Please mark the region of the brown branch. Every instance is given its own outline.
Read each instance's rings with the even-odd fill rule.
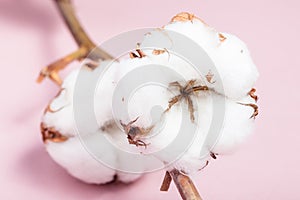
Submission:
[[[78,20],[76,16],[72,5],[71,0],[54,0],[58,8],[58,9],[73,37],[79,47],[79,49],[68,55],[52,63],[46,67],[42,69],[38,78],[36,82],[40,82],[46,77],[48,77],[56,83],[56,84],[61,85],[62,81],[58,74],[58,72],[66,67],[67,65],[76,60],[81,60],[85,58],[88,58],[95,61],[113,59],[113,57],[103,50],[96,46],[88,36],[82,27]]]
[[[86,49],[87,48],[79,48],[79,49],[64,57],[50,64],[42,69],[39,76],[37,80],[38,83],[42,82],[46,77],[50,78],[51,80],[59,85],[63,84],[62,83],[62,81],[58,74],[58,72],[65,68],[67,65],[76,60],[84,58],[88,52]]]
[[[179,171],[175,169],[169,172],[180,194],[183,200],[202,200],[202,199],[191,179],[187,176],[179,172]]]
[[[169,172],[167,170],[164,177],[164,179],[161,186],[160,191],[168,191],[169,188],[172,181],[172,178]]]
[[[79,47],[85,47],[91,55],[88,55],[88,57],[94,60],[95,59],[101,59],[105,60],[109,59],[113,59],[113,57],[103,50],[97,47],[88,36],[82,27],[77,18],[75,14],[74,9],[72,5],[71,0],[54,0],[66,24],[74,38]]]

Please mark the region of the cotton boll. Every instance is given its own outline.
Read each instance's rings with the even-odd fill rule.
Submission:
[[[51,157],[60,165],[64,168],[73,176],[87,183],[102,184],[109,182],[113,180],[116,173],[115,169],[110,168],[98,161],[91,155],[88,152],[85,148],[80,138],[76,137],[73,137],[62,143],[55,143],[50,141],[46,143],[46,148]],[[116,158],[112,149],[108,149],[106,144],[101,141],[97,140],[99,148],[102,152],[102,156],[106,156],[106,159],[110,158],[112,162],[116,162]],[[86,139],[96,139],[93,137],[83,138]]]
[[[146,51],[147,56],[139,59],[121,60],[120,63],[120,80],[117,82],[115,94],[118,96],[113,97],[113,111],[117,118],[123,122],[127,123],[135,118],[139,117],[135,124],[136,125],[150,126],[157,122],[158,119],[152,119],[151,112],[156,110],[154,109],[160,109],[161,113],[168,107],[168,101],[175,96],[176,90],[175,93],[170,88],[169,84],[175,81],[185,84],[187,80],[198,78],[198,84],[204,83],[197,76],[197,71],[185,60],[175,55],[169,54],[167,52],[159,55],[152,55],[150,51]]]
[[[211,27],[205,24],[201,21],[197,19],[195,19],[191,21],[179,22],[174,22],[167,25],[163,28],[166,30],[177,32],[193,40],[205,50],[208,50],[212,48],[216,48],[217,47],[219,43],[218,32],[214,29]]]
[[[42,122],[48,126],[49,127],[53,127],[62,134],[66,136],[71,136],[75,135],[74,127],[73,110],[73,105],[72,101],[73,95],[73,90],[77,75],[79,72],[79,70],[75,70],[69,74],[66,78],[63,83],[62,88],[58,94],[57,97],[52,100],[49,105],[49,109],[47,110],[42,119]]]
[[[102,65],[95,69],[95,75],[97,80],[96,84],[96,88],[93,99],[94,99],[94,110],[97,122],[99,126],[103,126],[106,122],[112,119],[113,119],[112,110],[112,98],[118,79],[118,70],[120,70],[119,65],[119,63],[115,62],[111,62],[104,66]]]
[[[215,80],[215,84],[209,84],[218,91],[222,93],[222,85],[224,88],[226,96],[233,99],[238,99],[246,95],[251,89],[256,81],[258,77],[258,72],[256,67],[251,58],[249,51],[247,47],[240,39],[235,36],[230,34],[222,33],[226,39],[216,48],[209,53],[210,56],[215,63],[217,72],[214,72],[214,69],[211,70],[213,74],[219,73],[221,76],[221,80]]]
[[[61,92],[49,105],[42,122],[48,128],[53,128],[66,138],[55,144],[51,139],[45,141],[47,150],[54,160],[68,170],[70,174],[86,182],[101,184],[112,181],[116,176],[119,181],[130,182],[139,178],[143,172],[152,170],[154,166],[165,166],[171,169],[175,168],[187,174],[191,174],[200,170],[205,167],[211,158],[210,153],[223,154],[229,153],[236,149],[251,133],[253,126],[253,108],[248,104],[255,104],[254,100],[247,96],[259,75],[245,44],[235,36],[218,32],[193,16],[190,20],[180,21],[174,21],[161,29],[157,29],[145,35],[145,40],[140,44],[144,56],[132,59],[122,59],[113,62],[109,61],[102,62],[98,67],[93,70],[85,68],[72,72],[64,81]],[[194,41],[198,45],[203,48],[215,66],[198,66],[205,72],[200,74],[189,61],[174,52],[172,48],[177,41],[173,34],[168,34],[168,31],[175,31]],[[196,80],[194,86],[207,86],[206,89],[190,93],[170,86],[170,82],[178,82],[183,88],[190,80]],[[79,120],[82,127],[78,128],[74,116],[79,111],[85,111],[93,107],[93,115],[98,123],[90,124],[91,117],[83,114]],[[124,127],[132,122],[132,126],[142,133],[136,139],[141,143],[131,140]],[[170,107],[170,100],[178,95],[186,96]],[[191,98],[193,106],[193,113],[187,104],[187,95]],[[87,93],[78,92],[78,83],[82,83]],[[194,56],[204,56],[199,52],[192,52]],[[83,101],[85,96],[93,101]],[[196,118],[192,119],[191,111]]]
[[[86,67],[72,71],[65,79],[62,85],[62,88],[57,97],[49,104],[49,108],[43,117],[42,122],[49,127],[53,127],[62,134],[66,136],[72,136],[76,135],[76,122],[74,118],[74,106],[77,106],[75,111],[86,110],[86,107],[91,107],[91,104],[87,104],[85,100],[77,97],[82,97],[93,98],[93,96],[88,96],[90,92],[94,96],[94,106],[96,119],[100,126],[112,118],[111,109],[111,100],[115,85],[114,81],[118,79],[116,70],[118,70],[118,63],[114,62],[111,66],[111,61],[104,61],[94,71]],[[99,128],[91,125],[87,118],[83,118],[82,120],[87,120],[84,127],[80,126],[80,134],[86,134],[94,132]],[[87,87],[86,91],[80,90],[81,94],[78,94],[79,89],[78,88],[74,94],[75,87]],[[104,73],[102,72],[103,68],[108,68]],[[76,105],[74,105],[74,98],[76,98]],[[99,78],[101,82],[97,84]],[[94,92],[92,89],[96,87]]]
[[[48,127],[53,127],[64,136],[76,136],[76,124],[74,118],[74,104],[73,102],[75,85],[79,74],[84,75],[82,76],[88,77],[92,76],[93,72],[85,67],[83,68],[74,70],[66,77],[62,85],[61,89],[56,98],[55,98],[50,102],[45,114],[42,119],[42,122]]]
[[[51,157],[60,165],[64,168],[73,176],[85,182],[89,183],[98,184],[102,184],[110,182],[116,180],[128,183],[138,179],[141,175],[141,173],[126,173],[117,169],[122,169],[122,165],[128,164],[132,165],[133,161],[131,163],[126,157],[122,158],[121,155],[118,155],[113,145],[106,140],[101,134],[108,134],[100,131],[99,132],[81,137],[78,136],[69,138],[66,142],[56,143],[49,141],[46,144],[46,148]],[[115,131],[120,135],[123,134],[119,131]]]
[[[181,137],[174,147],[169,150],[165,151],[164,154],[159,154],[160,158],[163,162],[170,163],[175,168],[187,174],[195,173],[205,167],[210,159],[210,155],[202,153],[206,147],[206,139],[211,125],[212,111],[212,101],[209,94],[199,94],[192,97],[196,118],[195,122],[190,121],[190,114],[187,106],[185,101],[183,101],[179,104],[176,105],[167,112],[165,117],[170,121],[170,127],[164,127],[165,129],[159,133],[162,135],[157,135],[153,138],[151,138],[147,141],[153,146],[161,146],[165,142],[169,140],[169,143],[173,142],[176,137]],[[183,137],[177,135],[181,129],[184,133]],[[183,122],[181,117],[187,117],[187,121]]]
[[[163,114],[160,120],[149,134],[141,138],[147,145],[146,149],[140,148],[144,155],[154,156],[167,165],[171,164],[172,166],[188,173],[197,171],[203,167],[209,159],[209,155],[205,157],[201,157],[201,150],[205,144],[205,139],[209,129],[210,115],[207,120],[205,116],[201,122],[201,126],[196,127],[199,124],[193,123],[190,119],[190,114],[188,109],[185,105],[185,101],[182,101]],[[195,101],[195,108],[202,113],[202,117],[206,115],[204,113],[209,112],[209,102],[202,101],[200,110],[196,105]],[[138,124],[143,127],[143,123]],[[147,116],[147,113],[143,114]]]
[[[141,47],[158,47],[172,51],[174,45],[177,41],[176,35],[175,35],[167,31],[173,31],[181,34],[192,40],[204,50],[211,59],[215,66],[215,67],[206,66],[201,66],[202,69],[204,67],[202,77],[210,73],[213,75],[212,81],[206,81],[206,84],[220,93],[232,99],[238,99],[246,95],[252,88],[258,76],[257,70],[251,58],[249,51],[244,43],[234,35],[224,33],[220,33],[215,30],[196,18],[192,16],[191,20],[177,21],[170,23],[163,28],[154,30],[145,36],[144,40],[141,44]],[[191,52],[195,55],[200,52]]]
[[[243,99],[239,102],[232,101],[217,94],[212,93],[213,99],[207,96],[198,98],[197,101],[199,106],[198,109],[198,128],[196,136],[191,146],[187,150],[183,157],[173,164],[174,168],[181,170],[188,174],[191,174],[196,172],[207,164],[210,159],[210,152],[217,154],[226,154],[231,153],[239,147],[253,131],[254,119],[249,119],[253,114],[253,107],[242,105],[238,103],[250,104],[248,103],[254,103],[252,99],[248,97]],[[212,143],[212,136],[210,132],[210,129],[213,124],[212,120],[214,114],[218,115],[223,113],[214,112],[212,107],[218,107],[225,104],[224,120],[220,127],[218,134],[214,143]]]
[[[253,131],[254,123],[254,119],[250,117],[253,115],[254,112],[253,107],[239,104],[239,103],[243,103],[247,104],[250,103],[254,103],[250,97],[245,97],[239,101],[235,101],[227,100],[226,103],[226,113],[223,126],[222,131],[219,138],[217,142],[213,148],[212,152],[219,154],[224,154],[231,153],[239,147],[248,137]]]
[[[175,168],[189,174],[197,172],[205,166],[210,159],[210,153],[223,154],[229,153],[236,149],[247,137],[252,132],[254,120],[249,118],[253,115],[254,110],[251,106],[241,105],[244,104],[255,103],[252,98],[246,97],[237,102],[227,98],[214,92],[206,92],[194,95],[192,99],[194,106],[196,118],[195,122],[189,122],[187,125],[182,122],[182,117],[190,116],[185,101],[175,105],[167,112],[163,116],[161,120],[165,124],[161,125],[156,124],[156,126],[150,134],[142,140],[149,145],[142,151],[145,155],[154,155],[164,163],[169,164]],[[181,138],[177,144],[175,141],[181,128],[185,130],[186,137]],[[174,141],[175,149],[168,147]],[[189,134],[195,134],[188,139]],[[214,118],[216,114],[218,118]],[[144,126],[141,122],[140,126]],[[189,141],[185,143],[185,139]],[[162,149],[164,151],[158,151]]]

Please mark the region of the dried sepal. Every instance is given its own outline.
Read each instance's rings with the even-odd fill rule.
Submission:
[[[189,21],[193,22],[194,19],[196,19],[200,21],[204,24],[207,25],[203,20],[197,17],[193,14],[186,12],[182,12],[178,14],[171,19],[171,23],[176,22],[184,22]]]
[[[227,39],[223,34],[219,33],[218,36],[220,42],[223,42]]]
[[[135,51],[137,52],[130,52],[129,55],[131,59],[138,58],[142,58],[146,56],[146,54],[140,49],[140,45],[141,44],[137,43],[137,46]]]
[[[54,128],[52,127],[48,127],[43,123],[41,123],[40,127],[42,135],[43,142],[46,143],[48,141],[54,142],[56,143],[60,143],[65,141],[68,140],[68,137],[64,136]]]
[[[209,71],[206,75],[205,77],[207,81],[208,82],[212,84],[216,82],[217,81],[213,80],[214,74],[213,75],[211,71]]]
[[[131,59],[138,58],[142,58],[146,56],[140,49],[137,49],[135,54],[135,52],[130,52],[129,55]]]
[[[54,113],[59,111],[63,109],[65,107],[62,107],[56,110],[54,110],[51,108],[51,104],[48,104],[48,105],[44,111],[44,115],[46,113]]]
[[[50,78],[53,82],[60,86],[62,84],[62,80],[59,75],[58,73],[66,67],[67,65],[76,60],[80,60],[86,56],[88,52],[86,48],[82,47],[80,48],[74,52],[58,60],[43,68],[40,73],[37,79],[38,84],[39,83],[43,81],[46,77]]]
[[[45,110],[44,109],[44,114],[48,113],[46,112],[53,113],[57,112],[63,109],[65,107],[62,107],[56,110],[53,110],[51,107],[51,105],[54,99],[56,99],[59,95],[60,97],[61,93],[66,89],[62,88],[61,88],[57,94],[55,96],[50,102],[47,106]]]
[[[209,163],[209,161],[207,160],[204,166],[197,170],[200,171],[207,167]]]
[[[164,111],[166,112],[170,110],[174,105],[182,101],[183,100],[185,100],[188,106],[188,109],[190,114],[190,118],[193,123],[195,119],[194,114],[194,109],[193,102],[191,98],[191,95],[195,94],[195,92],[208,90],[208,88],[207,86],[195,85],[196,84],[196,80],[191,80],[184,86],[183,86],[178,82],[173,82],[169,84],[169,87],[176,87],[179,91],[180,94],[170,99],[168,103],[168,108]]]
[[[253,114],[251,115],[250,119],[253,119],[251,118],[255,119],[258,114],[258,106],[255,104],[250,103],[248,104],[242,103],[238,103],[245,106],[249,106],[253,108],[254,110]]]
[[[133,125],[138,119],[140,117],[137,117],[137,118],[131,121],[127,124],[124,124],[120,119],[120,123],[124,130],[127,135],[127,137],[129,144],[132,144],[138,147],[139,146],[143,146],[146,148],[148,144],[147,144],[141,140],[141,136],[142,137],[148,134],[152,130],[154,126],[151,126],[147,128],[140,127]]]
[[[62,80],[58,74],[58,71],[60,70],[51,70],[48,66],[46,67],[45,67],[41,70],[39,75],[37,79],[37,82],[40,83],[47,77],[55,83],[60,86],[62,84]]]
[[[152,52],[153,55],[159,55],[164,53],[168,51],[165,49],[154,49]]]
[[[217,159],[217,155],[219,155],[212,152],[210,152],[210,156],[214,159]]]
[[[255,100],[256,103],[258,100],[258,96],[255,94],[256,90],[257,89],[253,88],[249,91],[248,95],[249,94],[251,98]]]

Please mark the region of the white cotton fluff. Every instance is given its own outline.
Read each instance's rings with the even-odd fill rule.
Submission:
[[[62,166],[73,176],[88,183],[102,184],[109,182],[113,180],[116,173],[116,170],[108,167],[102,164],[89,154],[81,142],[79,137],[73,137],[62,143],[46,142],[46,148],[51,157],[59,164]],[[114,153],[111,148],[106,148],[109,146],[101,142],[101,140],[97,140],[99,144],[99,150],[103,150],[103,156],[110,157],[112,160],[112,162],[116,162]],[[92,137],[86,139],[91,139],[95,140],[96,139]]]
[[[246,45],[237,37],[231,34],[218,32],[201,21],[195,18],[191,21],[179,22],[174,22],[167,25],[161,29],[156,29],[146,35],[144,40],[141,44],[141,47],[149,47],[156,48],[154,47],[166,48],[170,51],[172,51],[173,46],[176,42],[176,38],[172,33],[172,31],[181,34],[190,39],[200,46],[204,50],[214,63],[216,68],[210,68],[204,73],[208,73],[210,72],[215,75],[213,80],[215,83],[206,82],[207,85],[213,88],[218,92],[232,99],[238,99],[246,96],[254,85],[258,77],[258,72],[256,67],[251,58],[250,53]],[[219,34],[226,39],[221,40]],[[219,73],[220,79],[216,78]],[[198,52],[190,52],[194,54]],[[207,74],[203,74],[204,77]]]
[[[96,95],[94,104],[96,113],[97,121],[100,127],[107,122],[107,121],[112,119],[111,108],[111,99],[114,88],[116,84],[115,80],[118,80],[118,72],[117,72],[119,65],[117,62],[111,64],[111,61],[103,61],[99,67],[94,70],[88,69],[90,68],[84,66],[80,69],[77,69],[71,72],[65,79],[61,87],[61,90],[58,95],[49,105],[50,109],[54,112],[46,112],[42,120],[43,123],[47,124],[48,127],[53,127],[62,134],[66,136],[72,136],[76,135],[76,123],[74,117],[74,98],[77,98],[78,95],[81,96],[87,95],[87,93],[81,94],[76,94],[82,90],[77,89],[75,95],[74,93],[75,87],[78,87],[78,85],[83,85],[83,87],[95,86],[91,82],[95,82],[99,79],[98,75],[102,73],[102,69],[107,69],[103,74],[105,74],[95,91],[92,95]],[[96,131],[99,127],[93,127],[88,121],[89,119],[82,118],[82,120],[87,120],[86,127],[82,127],[86,133],[92,133]],[[82,104],[81,106],[84,110],[84,106],[91,106]],[[82,103],[81,102],[77,102],[77,105]]]
[[[119,160],[118,156],[114,150],[100,135],[105,133],[100,131],[93,134],[87,136],[81,137],[77,137],[79,136],[69,138],[68,140],[62,143],[55,143],[50,141],[46,143],[46,148],[51,157],[60,165],[66,169],[71,175],[83,181],[88,183],[99,184],[104,184],[113,181],[116,177],[118,181],[127,182],[131,182],[139,178],[141,174],[133,174],[129,173],[121,172],[114,168],[114,167],[118,165]],[[96,152],[94,147],[92,153],[90,147],[91,146],[87,147],[86,145],[92,143],[98,147]],[[106,163],[100,162],[105,159]],[[109,162],[112,166],[107,165]]]
[[[183,126],[182,117],[187,117],[189,121],[189,113],[184,101],[175,105],[167,112],[163,116],[160,122],[161,124],[157,123],[151,134],[141,139],[148,145],[147,148],[141,147],[139,149],[143,154],[157,157],[157,158],[170,167],[176,168],[188,174],[196,172],[203,168],[210,159],[210,152],[217,154],[224,154],[233,152],[238,146],[242,144],[253,129],[254,119],[250,119],[254,111],[252,107],[239,104],[240,103],[253,103],[252,98],[246,98],[239,102],[233,101],[218,94],[214,93],[207,93],[203,95],[197,95],[192,98],[194,104],[196,120],[194,123],[190,121],[184,128],[184,133],[189,138],[189,134],[193,134],[185,147],[182,143],[176,144],[177,146],[170,148],[167,147],[177,138],[180,128]],[[136,97],[132,100],[132,104],[136,107],[143,106],[146,112],[152,105],[153,101],[145,101],[147,97],[147,92],[145,89],[137,94],[140,98]],[[139,119],[136,123],[137,126],[147,127],[151,125]],[[213,117],[216,115],[222,117],[220,121],[212,123]],[[152,119],[148,111],[140,119],[147,118]],[[215,131],[214,134],[217,134],[215,138],[210,138],[212,133],[208,131]],[[160,98],[164,98],[164,95],[155,96],[156,101]],[[212,129],[212,126],[219,126],[218,130]],[[220,107],[225,110],[213,110]],[[165,151],[159,151],[163,149]]]
[[[136,168],[140,172],[152,170],[153,160],[143,161],[127,156],[117,149],[143,157],[154,158],[168,169],[176,168],[184,173],[190,174],[201,170],[211,159],[210,153],[221,154],[231,153],[243,142],[252,131],[254,119],[250,119],[254,111],[252,107],[240,104],[256,103],[248,95],[258,77],[258,73],[246,45],[235,36],[225,33],[221,33],[224,38],[220,40],[219,33],[196,18],[191,21],[173,22],[161,29],[157,29],[147,34],[141,44],[141,48],[146,56],[141,58],[125,59],[114,62],[108,61],[102,62],[94,71],[84,68],[74,71],[64,80],[61,93],[48,105],[53,112],[46,112],[41,121],[48,127],[52,127],[64,136],[69,137],[66,141],[58,143],[47,141],[46,146],[48,152],[53,159],[75,177],[85,182],[101,184],[111,181],[116,174],[122,182],[130,182],[139,178],[140,174],[122,172],[118,169]],[[97,86],[93,98],[95,116],[98,126],[90,125],[88,117],[82,117],[85,123],[78,136],[74,113],[74,91],[79,72],[83,76],[83,82],[88,83],[98,79]],[[199,74],[189,62],[173,52],[172,46],[176,43],[176,39],[165,30],[177,32],[192,40],[204,50],[216,68],[204,66],[204,74]],[[168,106],[169,100],[180,93],[177,88],[170,88],[168,84],[177,81],[183,86],[191,79],[197,80],[196,85],[205,85],[209,86],[209,91],[201,91],[190,95],[194,106],[195,121],[191,122],[187,102],[183,100],[172,106],[170,110],[164,113]],[[141,146],[137,147],[129,143],[120,123],[127,124],[138,117],[134,125],[145,129],[153,126],[149,134],[145,135],[140,138],[148,147]],[[113,167],[106,166],[93,157],[83,145],[90,142],[97,149],[91,153],[96,153],[98,159],[108,161]],[[179,143],[175,143],[183,120],[185,120],[184,134]],[[112,120],[116,126],[107,130],[100,130]],[[152,51],[158,46],[163,51],[158,55]],[[208,73],[214,74],[211,82],[205,78]],[[99,135],[106,135],[109,140],[109,144]],[[215,116],[222,116],[220,121],[215,122]],[[152,84],[148,80],[153,79],[160,84]],[[91,105],[82,105],[84,109]],[[198,52],[192,52],[197,56]],[[118,148],[112,148],[112,144]]]
[[[96,98],[103,104],[95,109],[102,111],[100,116],[97,114],[97,121],[100,123],[98,129],[91,129],[87,126],[78,135],[76,124],[74,118],[73,101],[74,89],[79,73],[88,74],[87,78],[90,78],[97,73],[97,70],[92,71],[84,67],[82,69],[73,71],[65,80],[62,86],[62,90],[56,98],[49,105],[54,112],[46,112],[41,121],[48,127],[53,127],[64,136],[68,137],[67,141],[57,143],[49,141],[46,141],[46,148],[51,157],[59,164],[63,167],[73,176],[87,183],[102,184],[112,181],[117,176],[117,181],[127,182],[131,182],[139,178],[142,175],[138,174],[128,173],[118,170],[119,166],[127,164],[128,160],[123,160],[114,150],[111,145],[108,145],[107,140],[103,140],[100,136],[107,133],[100,130],[99,127],[103,126],[108,119],[111,119],[111,95],[114,85],[112,76],[116,73],[107,73],[104,80],[108,90],[103,92],[101,88],[97,88]],[[118,136],[118,140],[128,144],[126,137],[122,131],[117,129],[114,134]],[[90,146],[84,146],[91,143],[98,146],[91,151]],[[99,67],[104,67],[108,62],[103,62]],[[101,163],[101,159],[106,162]],[[110,70],[116,68],[112,67]]]

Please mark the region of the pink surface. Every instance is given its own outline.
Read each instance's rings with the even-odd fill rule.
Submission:
[[[204,199],[248,200],[257,199],[300,199],[300,158],[298,154],[300,150],[299,118],[299,106],[300,100],[299,85],[300,62],[299,55],[300,15],[299,10],[300,4],[299,0],[264,0],[240,1],[236,0],[218,1],[187,0],[183,1],[166,0],[138,1],[134,0],[86,1],[76,0],[75,4],[80,18],[94,40],[101,42],[120,32],[137,28],[162,26],[175,14],[182,11],[188,11],[197,14],[219,30],[234,33],[247,43],[260,72],[260,78],[257,85],[259,95],[260,114],[257,120],[257,128],[253,136],[236,154],[219,158],[195,178],[195,182]],[[62,199],[66,200],[95,199],[178,199],[179,197],[173,185],[169,193],[158,192],[164,172],[149,174],[134,184],[101,186],[86,185],[69,176],[65,171],[54,163],[44,150],[39,133],[39,121],[45,106],[57,91],[57,87],[47,80],[41,85],[35,84],[35,79],[42,66],[74,50],[76,47],[67,30],[64,26],[56,10],[52,1],[22,1],[0,0],[0,64],[2,71],[1,75],[0,150],[1,163],[0,170],[0,199]]]

